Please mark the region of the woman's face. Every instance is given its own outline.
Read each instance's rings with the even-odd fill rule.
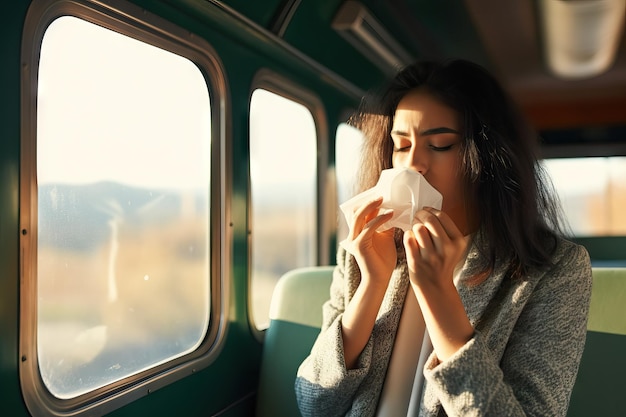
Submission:
[[[418,90],[411,90],[399,103],[395,113],[391,135],[394,146],[392,159],[393,167],[403,167],[412,169],[422,174],[428,182],[443,195],[443,205],[442,210],[450,216],[462,233],[468,234],[474,231],[473,208],[468,206],[466,199],[471,193],[465,191],[465,182],[461,173],[461,162],[462,124],[458,113],[442,103],[429,93]]]

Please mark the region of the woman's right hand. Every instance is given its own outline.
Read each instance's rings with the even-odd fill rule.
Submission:
[[[381,304],[397,260],[397,255],[393,228],[378,232],[376,229],[392,218],[393,214],[391,210],[379,213],[383,198],[377,198],[354,210],[346,243],[349,252],[354,256],[361,272],[361,281],[353,297],[346,308],[342,320],[342,332],[345,363],[347,369],[352,369],[357,366],[359,357],[371,334]]]
[[[379,227],[392,218],[393,211],[389,210],[379,213],[383,199],[380,197],[356,209],[352,218],[352,222],[348,236],[347,243],[359,266],[363,280],[370,280],[372,284],[387,286],[393,270],[397,261],[397,255],[393,228],[383,231],[376,231]]]

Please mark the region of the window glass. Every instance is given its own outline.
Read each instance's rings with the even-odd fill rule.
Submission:
[[[361,148],[363,141],[363,135],[361,131],[345,123],[339,125],[336,134],[336,166],[337,188],[337,198],[340,205],[356,194],[357,179],[358,171],[361,155]],[[343,214],[337,207],[338,213],[338,243],[347,238],[348,227]]]
[[[38,185],[37,296],[37,344],[39,367],[43,381],[53,395],[62,399],[73,398],[195,350],[204,339],[209,321],[209,249],[210,100],[207,84],[199,68],[188,59],[74,17],[60,17],[46,29],[41,48],[37,103],[37,181]]]
[[[298,267],[315,265],[317,253],[316,225],[317,221],[316,189],[317,185],[317,137],[315,124],[311,111],[301,104],[266,90],[258,89],[252,93],[250,108],[250,169],[251,191],[251,313],[253,321],[258,329],[266,328],[269,323],[269,304],[276,282],[285,272]]]
[[[579,236],[597,236],[626,235],[626,178],[626,157],[597,157],[591,158],[552,159],[543,160],[556,188],[567,219],[574,235]]]

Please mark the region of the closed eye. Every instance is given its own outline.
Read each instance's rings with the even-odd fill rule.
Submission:
[[[451,145],[443,146],[440,147],[440,146],[429,145],[430,149],[437,152],[444,152],[449,150],[454,146],[452,143]]]

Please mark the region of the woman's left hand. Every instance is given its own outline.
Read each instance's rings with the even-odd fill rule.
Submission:
[[[405,232],[404,241],[411,285],[421,309],[432,343],[435,354],[441,362],[449,358],[471,339],[474,330],[467,316],[461,299],[453,282],[454,269],[463,257],[467,247],[466,239],[452,220],[446,213],[432,208],[428,208],[417,212],[417,222],[411,230]]]
[[[467,243],[465,238],[450,217],[442,211],[432,208],[426,208],[419,211],[416,215],[416,222],[411,230],[406,231],[404,237],[404,243],[411,280],[414,285],[443,285],[447,286],[452,283],[454,269],[466,251]]]

